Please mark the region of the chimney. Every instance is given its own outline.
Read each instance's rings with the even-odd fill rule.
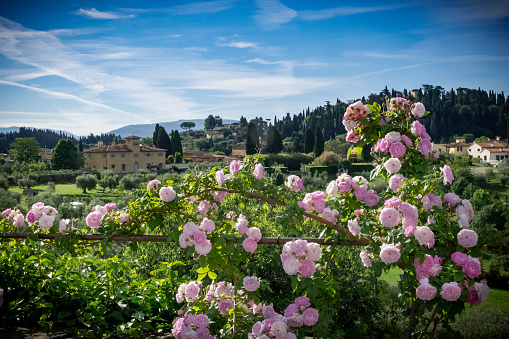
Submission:
[[[496,136],[496,140],[499,141],[500,141],[501,137],[500,136]]]

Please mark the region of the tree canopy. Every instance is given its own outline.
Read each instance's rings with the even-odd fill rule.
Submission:
[[[183,123],[182,122],[180,126],[183,130],[184,129],[188,131],[195,127],[197,125],[193,122],[184,122]]]
[[[28,164],[40,161],[41,157],[42,150],[39,144],[34,137],[29,137],[27,138],[18,138],[11,145],[10,155],[14,158],[15,162],[22,164]]]
[[[51,164],[52,168],[56,170],[67,169],[79,169],[84,163],[83,155],[80,152],[70,139],[61,139],[54,148],[51,160]]]

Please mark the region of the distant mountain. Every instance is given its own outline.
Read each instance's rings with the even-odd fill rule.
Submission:
[[[143,137],[152,137],[156,124],[143,124],[129,125],[113,130],[112,130],[107,133],[112,133],[118,136],[126,137],[132,135]],[[176,121],[159,123],[159,125],[164,127],[167,133],[169,133],[173,130],[184,131],[180,126],[183,122],[193,122],[197,125],[192,130],[200,130],[204,128],[204,119],[183,119]],[[223,124],[229,124],[237,122],[239,120],[223,119]]]
[[[63,130],[43,129],[36,128],[32,127],[24,127],[25,129],[34,130],[34,129],[42,131],[48,130],[60,134],[60,132],[76,139],[79,139],[79,136],[73,134],[69,132]],[[0,127],[0,133],[4,133],[17,132],[20,130],[20,127],[12,126],[14,127]]]

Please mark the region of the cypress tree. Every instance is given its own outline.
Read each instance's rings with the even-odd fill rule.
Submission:
[[[315,157],[318,157],[323,153],[324,149],[324,141],[323,137],[322,130],[318,124],[316,127],[316,133],[313,151]]]
[[[309,128],[306,131],[305,137],[304,148],[304,153],[310,153],[313,151],[314,145],[314,138],[313,134]]]
[[[160,126],[158,131],[157,134],[157,146],[158,148],[162,148],[166,150],[166,154],[165,157],[167,157],[171,154],[173,154],[172,151],[172,147],[170,138],[168,134],[163,126]],[[154,144],[156,144],[155,141]]]
[[[259,139],[258,130],[256,125],[253,121],[248,124],[247,130],[246,143],[246,154],[248,155],[252,155],[257,153],[259,148]]]
[[[178,130],[173,130],[172,133],[171,143],[172,145],[172,152],[177,153],[177,152],[183,154],[183,152],[181,140]]]
[[[157,123],[155,127],[155,129],[153,133],[153,143],[154,147],[159,147],[158,142],[158,135],[160,127],[161,126]]]
[[[82,140],[79,140],[79,144],[78,148],[81,153],[83,153],[83,144]]]
[[[283,148],[282,140],[281,135],[278,130],[271,125],[270,125],[267,132],[266,147],[266,151],[269,153],[276,154],[281,152]]]

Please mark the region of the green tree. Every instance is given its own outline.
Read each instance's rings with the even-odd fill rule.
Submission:
[[[143,137],[142,139],[141,137],[140,143],[144,145],[153,146],[153,138],[151,137]]]
[[[79,169],[84,163],[84,159],[82,154],[70,139],[60,139],[54,149],[51,160],[51,165],[52,169],[58,170],[67,169]]]
[[[299,137],[294,137],[293,141],[291,145],[291,151],[292,153],[296,153],[303,152],[304,151],[303,146]]]
[[[323,153],[324,149],[324,141],[322,132],[322,128],[318,125],[317,125],[316,129],[314,146],[313,150],[315,158],[316,157],[318,157]]]
[[[97,178],[95,175],[91,174],[84,174],[86,175],[81,175],[76,177],[76,186],[81,189],[82,189],[84,194],[87,194],[86,189],[90,190],[95,189],[95,188],[97,184]]]
[[[78,147],[78,148],[81,154],[82,152],[83,154],[83,144],[82,140],[79,140]]]
[[[165,155],[166,157],[171,154],[173,153],[172,148],[172,146],[170,138],[168,134],[163,126],[160,126],[157,135],[157,143],[156,143],[158,148],[161,148],[166,150],[166,154]]]
[[[216,120],[213,115],[209,115],[204,121],[204,128],[207,130],[213,129],[216,125]]]
[[[314,137],[312,131],[308,128],[306,131],[305,137],[304,148],[304,153],[309,153],[313,152],[314,146]]]
[[[221,117],[220,116],[216,116],[214,117],[215,121],[215,126],[217,127],[221,127],[223,126],[223,122]]]
[[[175,153],[179,152],[179,153],[183,154],[183,150],[180,135],[178,131],[179,130],[173,130],[172,133],[171,144],[172,142],[172,152]]]
[[[259,147],[259,139],[258,130],[256,125],[253,121],[248,124],[247,130],[246,143],[246,154],[248,155],[252,155],[258,153]]]
[[[471,200],[472,205],[475,211],[480,211],[483,207],[488,205],[491,204],[491,196],[490,192],[481,188],[474,192],[473,196]]]
[[[182,159],[182,154],[178,152],[176,153],[175,154],[175,163],[182,163],[183,157]]]
[[[180,127],[185,130],[188,131],[195,127],[197,125],[193,122],[185,122],[181,123]]]
[[[107,188],[111,191],[117,187],[119,183],[119,175],[113,170],[104,170],[100,172],[100,176],[101,178],[98,182],[98,183],[103,189]]]
[[[281,152],[283,148],[283,144],[282,140],[281,135],[277,129],[276,129],[271,125],[270,125],[267,131],[266,144],[266,151],[269,153],[276,154]]]
[[[11,144],[10,154],[13,158],[16,163],[23,164],[29,164],[33,162],[37,162],[41,160],[41,156],[42,150],[39,144],[34,137],[29,137],[25,138],[17,138],[14,143]]]
[[[152,139],[153,140],[153,144],[155,147],[159,147],[158,143],[157,145],[158,140],[158,136],[160,129],[160,125],[158,124],[156,124]]]
[[[129,191],[137,188],[139,185],[143,180],[143,176],[135,174],[129,174],[125,176],[120,180],[119,185],[123,187],[127,190]]]

